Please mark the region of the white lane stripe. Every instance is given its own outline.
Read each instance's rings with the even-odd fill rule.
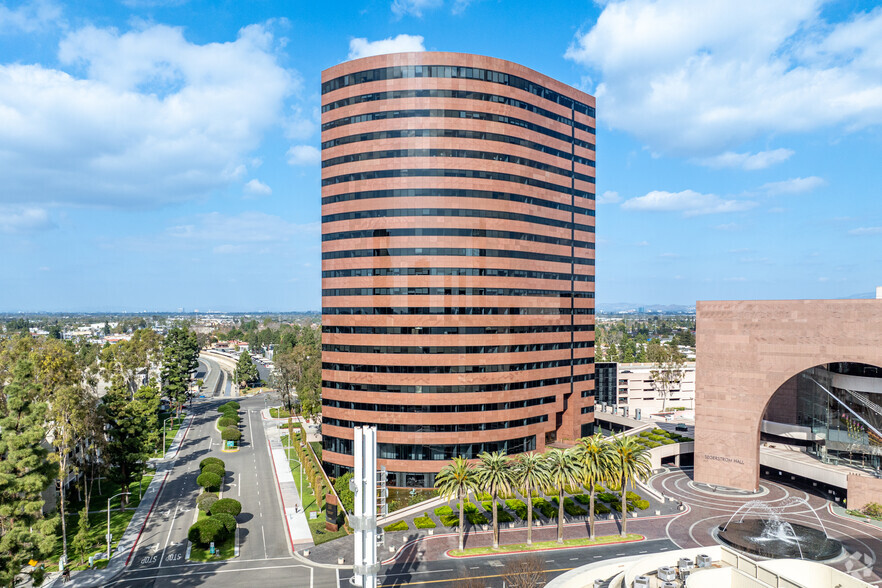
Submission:
[[[159,563],[158,567],[162,567],[162,566],[170,538],[171,533],[174,527],[174,523],[178,510],[177,504],[175,508],[174,514],[170,523],[169,528],[165,544]]]

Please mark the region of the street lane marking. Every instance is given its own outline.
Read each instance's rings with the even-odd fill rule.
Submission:
[[[175,508],[174,515],[169,525],[169,529],[166,540],[165,545],[163,548],[162,556],[160,558],[158,567],[161,567],[163,562],[170,538],[171,533],[174,527],[174,523],[178,510],[177,505]]]
[[[269,558],[268,557],[266,542],[264,530],[264,526],[261,526],[261,531],[263,540],[265,555],[265,559]]]

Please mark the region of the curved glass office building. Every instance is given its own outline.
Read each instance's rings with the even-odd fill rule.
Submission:
[[[542,448],[550,441],[574,439],[593,431],[595,98],[517,64],[482,56],[430,52],[386,55],[350,61],[322,72],[322,139],[323,461],[334,477],[352,467],[353,426],[377,425],[379,464],[387,468],[390,486],[431,486],[435,473],[456,455],[474,459],[480,452],[499,450],[512,454]]]

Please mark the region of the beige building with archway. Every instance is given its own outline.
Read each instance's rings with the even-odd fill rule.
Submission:
[[[871,300],[712,301],[697,302],[697,332],[695,481],[749,490],[757,489],[759,484],[761,425],[772,396],[805,370],[838,362],[865,364],[882,367],[882,299]],[[872,499],[878,503],[882,497],[882,478],[848,476],[849,506],[859,507]]]

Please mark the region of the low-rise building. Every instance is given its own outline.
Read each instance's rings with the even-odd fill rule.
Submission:
[[[685,362],[682,368],[683,377],[681,381],[672,385],[665,395],[651,372],[657,368],[655,363],[636,363],[598,364],[599,371],[606,385],[602,387],[605,392],[596,399],[597,403],[615,406],[622,412],[627,412],[628,416],[637,416],[637,410],[643,417],[662,412],[676,410],[694,410],[695,390],[695,362]],[[611,373],[615,376],[615,396],[611,395],[613,387],[609,382]]]

